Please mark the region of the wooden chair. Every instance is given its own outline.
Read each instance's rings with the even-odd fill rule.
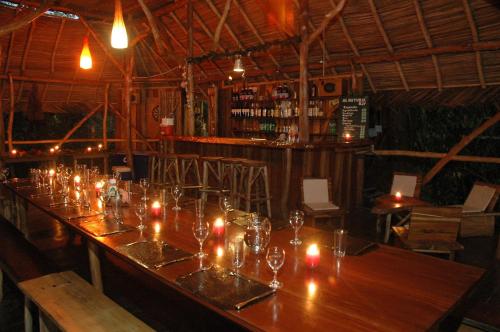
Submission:
[[[403,225],[408,219],[409,215],[408,212],[412,209],[398,209],[398,211],[391,211],[391,209],[387,209],[385,202],[387,197],[394,197],[398,191],[403,197],[415,198],[419,199],[422,185],[422,179],[421,175],[417,174],[401,172],[394,172],[391,188],[389,195],[385,195],[376,201],[374,208],[372,209],[372,213],[377,214],[377,225],[376,223],[377,233],[380,233],[381,227],[382,215],[386,215],[386,222],[384,234],[384,243],[388,243],[391,228],[392,216],[394,214],[398,217],[399,221],[397,226]],[[404,212],[402,216],[397,213]]]
[[[487,236],[494,236],[495,220],[495,216],[500,216],[500,212],[496,212],[494,211],[500,195],[500,185],[488,184],[489,183],[476,182],[473,186],[463,205],[458,206],[462,208],[462,216],[460,228],[460,237]]]
[[[462,209],[458,207],[414,207],[410,216],[410,223],[406,226],[394,226],[393,230],[404,247],[416,252],[440,254],[448,254],[450,260],[454,260],[456,251],[463,250],[463,246],[457,242],[458,231],[462,214]]]
[[[316,219],[327,218],[340,217],[341,221],[341,227],[344,228],[344,224],[345,210],[334,204],[332,198],[332,183],[330,178],[315,178],[307,177],[301,179],[301,201],[302,207],[306,215],[312,219],[311,227],[315,227]]]

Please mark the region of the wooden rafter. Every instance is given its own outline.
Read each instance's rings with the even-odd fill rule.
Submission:
[[[144,0],[137,0],[137,1],[141,7],[145,15],[151,29],[154,39],[159,54],[163,54],[164,53],[164,49],[160,35],[160,33],[155,18],[149,9]]]
[[[95,31],[87,22],[83,17],[79,15],[80,17],[79,21],[83,24],[85,28],[89,30],[90,33],[99,46],[103,51],[120,72],[125,77],[126,73],[123,67],[116,59],[110,51],[106,45],[101,39],[100,37]]]
[[[239,0],[234,0],[234,2],[240,13],[243,17],[245,21],[252,31],[253,33],[257,38],[260,44],[265,44],[265,42],[261,35],[253,23],[248,16],[246,12],[242,6],[239,2]],[[268,56],[278,69],[280,68],[280,64],[279,63],[273,55],[269,52],[267,52]],[[285,73],[284,76],[287,78],[289,78],[288,74]]]
[[[22,59],[21,68],[21,72],[23,75],[26,69],[26,63],[30,48],[32,40],[33,34],[33,32],[35,28],[35,21],[32,21],[30,26],[28,35],[25,45]]]
[[[359,51],[352,38],[346,25],[342,15],[341,14],[338,18],[341,28],[346,39],[356,57],[360,57],[360,55]],[[364,64],[360,64],[361,69],[363,73],[367,79],[369,85],[372,91],[375,93],[377,92],[376,88],[370,75]],[[332,5],[332,6],[336,6],[334,0],[329,0]],[[352,64],[353,66],[354,68],[354,64]]]
[[[63,30],[65,25],[66,19],[62,18],[60,23],[56,37],[54,44],[53,49],[51,56],[51,67],[50,72],[53,73],[55,72],[55,59],[57,50],[60,40]]]
[[[426,44],[429,49],[433,48],[433,44],[430,35],[428,31],[419,1],[420,0],[413,0],[414,7],[417,15],[417,19],[419,23],[420,28],[424,37]],[[443,87],[441,72],[437,56],[433,54],[431,56],[433,64],[435,70],[437,86],[439,91],[442,91]]]
[[[379,15],[375,4],[373,0],[368,0],[372,14],[374,18],[377,27],[386,45],[388,51],[391,55],[395,53],[391,43],[389,38],[383,26],[383,24]],[[401,65],[400,61],[395,61],[395,64],[401,79],[401,81],[406,91],[409,91],[409,87]]]
[[[479,42],[479,36],[476,25],[471,8],[468,0],[462,0],[466,16],[471,30],[472,38],[475,43]],[[477,50],[475,53],[476,66],[480,83],[482,88],[486,88],[486,85],[483,68],[482,63],[481,53]]]
[[[59,141],[58,145],[61,147],[82,125],[96,113],[100,110],[101,107],[103,107],[103,104],[99,104],[92,110],[83,117],[73,128],[69,130],[65,136]]]
[[[226,0],[226,1],[222,15],[220,18],[215,31],[213,41],[213,45],[212,49],[215,51],[218,47],[222,29],[226,21],[230,11],[233,0]]]
[[[51,6],[45,5],[38,8],[33,11],[29,10],[25,10],[30,13],[21,17],[17,17],[11,22],[7,24],[0,27],[0,36],[17,30],[33,22],[45,13]]]
[[[455,156],[473,140],[495,124],[500,121],[500,109],[496,114],[487,120],[478,127],[472,131],[469,135],[464,136],[456,145],[452,147],[446,155],[436,163],[432,169],[427,172],[423,179],[423,184],[427,183]]]
[[[170,67],[168,63],[157,53],[156,52],[148,43],[144,42],[139,44],[145,48],[145,50],[149,51],[153,58],[157,58],[167,69],[170,69]],[[157,62],[158,61],[153,61],[153,62],[157,68],[158,72],[160,73],[163,71],[159,66]]]
[[[311,45],[326,29],[333,19],[334,19],[339,16],[342,11],[345,7],[347,0],[341,0],[339,4],[337,5],[325,15],[325,16],[319,27],[311,33],[308,40],[308,44]]]
[[[137,44],[135,48],[134,48],[137,53],[139,61],[145,73],[148,77],[151,76],[144,59],[144,55],[141,49],[141,44]]]
[[[9,70],[10,63],[13,46],[15,35],[15,31],[12,31],[10,35],[8,49],[6,57],[4,73],[7,74]]]

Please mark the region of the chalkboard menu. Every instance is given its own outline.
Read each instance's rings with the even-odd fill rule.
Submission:
[[[339,139],[343,141],[348,140],[364,139],[367,137],[368,117],[368,110],[369,108],[367,96],[361,96],[357,97],[353,96],[344,96],[340,98],[340,107],[339,105],[340,114]]]

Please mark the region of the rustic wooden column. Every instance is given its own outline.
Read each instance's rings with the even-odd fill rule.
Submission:
[[[193,64],[189,61],[187,64],[187,91],[186,95],[187,99],[187,103],[185,123],[186,129],[185,127],[184,133],[190,136],[194,136],[194,83]],[[192,0],[188,0],[187,12],[188,38],[188,58],[191,58],[193,55],[193,5]]]
[[[218,111],[219,113],[218,102],[219,90],[218,86],[214,85],[208,89],[209,103],[208,126],[208,136],[217,136],[218,120]]]
[[[1,102],[3,98],[3,80],[0,86],[0,140],[1,138],[0,145],[0,156],[4,154],[5,152],[5,126],[3,114],[4,114],[3,107],[3,103]]]
[[[12,138],[12,134],[14,117],[15,105],[14,86],[13,79],[11,74],[8,75],[9,79],[9,90],[10,94],[9,99],[10,104],[9,117],[7,135],[8,142],[8,146],[9,152],[13,150]]]
[[[123,106],[125,111],[126,123],[126,145],[127,165],[131,168],[132,174],[134,173],[133,166],[132,136],[132,129],[131,106],[131,100],[132,78],[134,63],[135,58],[133,48],[130,48],[129,50],[126,69],[126,74],[124,78],[124,87],[122,96],[123,100]]]
[[[105,87],[104,94],[104,106],[103,117],[102,130],[103,144],[103,148],[106,152],[108,148],[107,135],[107,123],[109,104],[109,89],[110,85],[108,82]]]
[[[300,12],[299,16],[300,32],[301,41],[300,46],[300,59],[299,63],[300,65],[299,70],[300,74],[299,81],[299,106],[301,113],[299,117],[299,140],[302,142],[309,142],[309,126],[308,109],[309,105],[308,84],[308,67],[309,37],[308,26],[307,24],[309,16],[308,0],[300,0],[300,4],[299,8]]]

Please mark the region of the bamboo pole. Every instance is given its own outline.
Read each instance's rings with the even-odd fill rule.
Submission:
[[[164,49],[162,43],[159,30],[155,19],[151,12],[145,3],[144,0],[137,0],[143,11],[150,26],[153,36],[155,42],[158,50],[159,55],[164,53]]]
[[[104,105],[100,104],[88,113],[65,135],[63,139],[59,141],[58,145],[62,148],[62,146],[83,124],[98,111]]]
[[[446,156],[446,153],[428,152],[415,151],[401,150],[374,150],[373,152],[378,156],[394,156],[407,157],[422,158],[441,159]],[[500,158],[496,157],[489,157],[461,155],[456,155],[451,158],[451,160],[456,161],[468,162],[489,163],[500,164]]]
[[[0,36],[18,30],[23,27],[33,22],[45,13],[50,7],[49,5],[45,5],[32,11],[28,9],[26,11],[31,13],[24,16],[14,20],[7,24],[0,27]]]
[[[497,113],[475,129],[468,135],[463,137],[456,145],[452,147],[448,153],[440,160],[436,164],[423,178],[423,184],[428,183],[445,165],[474,139],[481,134],[486,130],[495,124],[500,121],[500,109]]]
[[[53,73],[55,72],[55,61],[56,53],[60,40],[63,30],[65,25],[66,19],[62,18],[60,23],[56,37],[55,44],[54,42],[53,50],[51,56],[51,68],[50,72]]]
[[[326,14],[323,20],[320,25],[310,36],[307,41],[308,45],[309,47],[313,41],[321,35],[324,30],[325,30],[332,20],[340,14],[345,7],[347,0],[341,0],[339,4],[329,12]]]
[[[9,151],[13,151],[12,135],[14,116],[15,106],[14,85],[13,80],[11,75],[9,73],[9,85],[10,99],[9,97],[10,104],[9,115],[8,128],[7,135],[8,143],[8,147]]]
[[[133,49],[129,49],[128,55],[128,59],[125,74],[124,82],[124,86],[122,96],[123,107],[125,111],[126,117],[126,136],[127,142],[126,146],[127,156],[127,163],[131,170],[134,175],[133,164],[133,159],[132,136],[132,132],[131,128],[132,124],[131,113],[131,98],[132,78],[135,58]]]
[[[219,43],[222,30],[223,27],[229,14],[233,0],[226,0],[222,16],[221,17],[215,31],[213,40],[213,44],[212,48],[214,52],[219,46]],[[191,26],[192,24],[192,18],[191,20]]]
[[[299,101],[301,113],[299,117],[299,140],[302,142],[309,142],[309,123],[308,110],[309,106],[308,83],[308,68],[309,40],[309,35],[307,23],[309,19],[309,9],[308,0],[300,0],[300,11],[299,22],[301,39],[300,48],[300,61],[299,96]]]
[[[107,127],[108,112],[109,106],[109,91],[110,85],[111,84],[107,83],[104,90],[104,109],[102,127],[103,147],[103,148],[106,152],[108,148]]]

